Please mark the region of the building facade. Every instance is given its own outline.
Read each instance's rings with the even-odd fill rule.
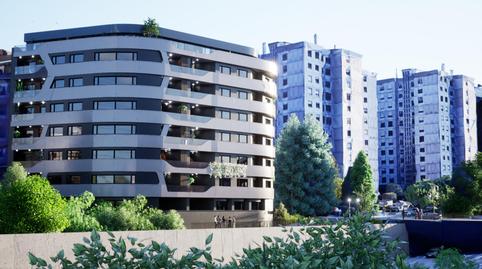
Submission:
[[[89,190],[97,197],[108,199],[120,199],[141,194],[147,197],[150,203],[164,209],[178,209],[190,227],[199,227],[212,222],[214,215],[237,216],[239,225],[255,222],[259,224],[270,221],[272,217],[268,212],[273,211],[274,150],[273,146],[276,90],[274,64],[257,58],[252,48],[161,28],[159,38],[143,37],[142,25],[119,24],[24,34],[26,46],[14,48],[13,54],[14,78],[11,128],[16,137],[12,140],[12,159],[23,163],[30,173],[42,173],[64,196],[76,195]]]
[[[360,151],[365,151],[369,157],[375,185],[378,185],[378,154],[377,147],[378,143],[376,83],[376,74],[364,71],[362,67],[362,56],[346,49],[326,49],[313,43],[305,42],[292,43],[282,42],[269,43],[269,52],[265,51],[260,58],[276,61],[278,68],[278,75],[277,79],[278,91],[276,126],[276,134],[280,133],[289,116],[294,113],[301,121],[310,115],[319,121],[333,146],[332,151],[338,165],[340,176],[344,177]]]
[[[0,179],[1,179],[9,163],[8,154],[9,150],[10,120],[9,110],[10,104],[10,96],[9,91],[11,67],[11,56],[4,50],[0,50]]]
[[[380,184],[397,183],[404,187],[421,180],[434,179],[451,175],[453,169],[463,161],[473,159],[477,151],[476,109],[474,84],[472,79],[462,75],[455,75],[445,72],[443,66],[441,70],[423,71],[408,69],[402,71],[402,77],[382,80],[377,81],[378,100],[379,136],[379,158]]]

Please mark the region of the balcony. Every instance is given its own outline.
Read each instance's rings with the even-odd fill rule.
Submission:
[[[171,185],[167,185],[167,188],[169,192],[205,192],[209,190],[212,186],[193,185],[185,186]]]
[[[22,45],[16,46],[13,48],[13,52],[24,52],[36,50],[38,48],[38,44],[28,44],[26,45]]]
[[[182,50],[184,50],[196,53],[205,54],[210,54],[214,52],[214,50],[209,48],[207,48],[200,46],[185,43],[177,42],[174,41],[172,42],[175,48]]]
[[[169,164],[175,167],[188,168],[204,169],[208,167],[210,163],[206,162],[187,161],[171,160],[166,160]]]
[[[203,145],[207,143],[212,140],[197,139],[193,138],[188,138],[176,137],[166,136],[164,139],[164,143],[171,144],[177,144],[188,145],[199,146]]]
[[[209,73],[210,71],[203,70],[194,68],[186,67],[175,65],[170,65],[172,71],[189,74],[200,76],[203,76]]]
[[[34,65],[20,66],[15,67],[15,73],[16,75],[33,74],[37,72],[42,68],[45,66],[42,64],[32,64]]]

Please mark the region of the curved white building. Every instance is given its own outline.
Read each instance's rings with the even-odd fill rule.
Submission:
[[[274,64],[257,58],[253,49],[233,44],[161,28],[159,38],[143,37],[141,25],[119,24],[25,34],[26,47],[15,47],[13,54],[14,70],[12,128],[12,160],[23,162],[29,172],[45,175],[64,196],[77,195],[87,190],[102,198],[114,200],[144,194],[152,204],[164,209],[178,209],[190,227],[200,227],[213,220],[214,215],[237,216],[238,224],[271,221],[269,213],[273,209],[274,151],[273,147],[276,88],[273,78],[277,72]],[[220,179],[210,175],[209,163],[233,163],[234,168],[243,172],[241,177],[225,171]]]

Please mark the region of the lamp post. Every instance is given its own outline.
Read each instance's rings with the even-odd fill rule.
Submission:
[[[351,200],[352,202],[351,198],[348,198],[347,201],[349,206],[348,209],[349,219],[351,216]]]

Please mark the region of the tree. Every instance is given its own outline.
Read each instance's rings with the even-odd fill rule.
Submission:
[[[429,180],[425,181],[421,181],[411,185],[406,189],[405,194],[406,199],[413,204],[422,208],[429,206],[440,207],[444,203],[448,196],[453,190],[447,185],[445,181],[441,180]]]
[[[399,184],[393,183],[388,183],[385,188],[385,193],[395,193],[399,199],[402,195],[403,197],[403,190]]]
[[[367,155],[362,151],[360,151],[357,156],[351,170],[349,181],[354,195],[358,198],[360,198],[360,209],[364,211],[373,211],[377,200],[377,196],[375,190],[370,164],[369,164]]]
[[[342,193],[343,195],[342,189],[343,191],[343,184],[344,180],[338,177],[335,180],[335,192],[336,198],[340,201],[341,201],[343,197]]]
[[[352,196],[353,196],[353,190],[351,184],[352,171],[352,167],[349,167],[346,175],[343,181],[342,186],[342,201],[346,201],[346,199]]]
[[[66,210],[66,214],[69,220],[70,224],[65,230],[67,232],[79,232],[97,230],[101,230],[101,226],[95,217],[91,216],[88,212],[89,208],[94,204],[95,198],[93,194],[89,192],[85,192],[78,197],[70,197],[67,203]]]
[[[155,19],[151,18],[146,18],[148,19],[144,21],[143,31],[143,35],[147,37],[156,37],[160,35],[159,26]]]
[[[15,180],[0,190],[0,233],[34,233],[57,232],[63,231],[69,224],[65,211],[66,203],[58,191],[53,188],[46,179],[37,175],[33,175],[21,180]]]
[[[323,131],[319,123],[311,116],[307,117],[302,124],[295,115],[291,115],[276,144],[276,157],[275,161],[276,173],[275,189],[277,202],[283,202],[290,213],[296,213],[307,216],[323,215],[329,213],[336,204],[335,187],[334,182],[337,177],[337,171],[335,162],[331,154],[331,145],[327,140],[327,136]]]
[[[21,180],[27,178],[28,174],[27,172],[21,164],[22,163],[17,162],[13,162],[7,169],[3,176],[4,176],[5,184],[10,184],[14,181],[17,180]]]

